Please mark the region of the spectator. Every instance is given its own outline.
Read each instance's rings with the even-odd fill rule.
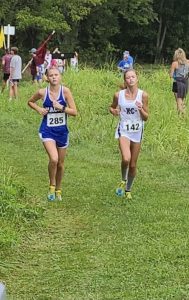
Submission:
[[[45,73],[46,75],[47,71],[51,65],[52,55],[50,52],[50,50],[47,50],[46,52],[44,65],[45,69]]]
[[[75,56],[70,59],[70,65],[71,69],[76,70],[74,71],[78,71],[78,54],[75,50],[74,55]]]
[[[11,54],[12,56],[10,64],[10,78],[9,76],[10,82],[10,96],[9,100],[12,100],[13,98],[17,99],[18,93],[18,84],[20,80],[22,77],[21,71],[22,67],[22,61],[21,57],[17,54],[18,52],[18,48],[16,47],[12,47],[11,50]]]
[[[2,89],[1,92],[3,93],[4,90],[7,82],[9,80],[10,74],[10,63],[12,56],[10,53],[9,49],[7,49],[5,50],[5,54],[2,58],[2,62],[3,74]]]
[[[188,85],[189,65],[189,61],[186,57],[185,51],[181,48],[179,48],[175,50],[175,51],[172,64],[171,63],[170,77],[174,79],[173,84],[172,90],[175,96],[175,97],[177,104],[177,110],[179,114],[183,114],[185,111],[184,99],[185,99],[188,92]]]
[[[58,67],[57,59],[52,59],[51,62],[50,67]]]
[[[35,82],[39,84],[40,85],[42,83],[44,74],[44,64],[41,64],[36,66],[37,73],[35,78]]]
[[[63,53],[62,55],[58,47],[53,51],[53,54],[57,54],[56,53],[58,54],[57,58],[55,58],[57,62],[56,66],[57,66],[61,74],[64,72],[65,63],[65,59],[62,59]],[[52,63],[51,64],[52,66]]]
[[[133,57],[131,56],[130,55],[129,51],[124,51],[123,54],[123,58],[118,64],[118,68],[122,73],[126,73],[124,72],[126,71],[133,68]]]
[[[36,48],[33,48],[29,51],[33,59],[32,59],[30,63],[30,67],[32,78],[32,83],[35,83],[36,81],[37,71],[37,67],[36,54],[36,50],[37,52]]]

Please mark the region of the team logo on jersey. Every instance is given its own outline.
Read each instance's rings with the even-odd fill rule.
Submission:
[[[46,109],[47,109],[49,113],[54,113],[61,112],[53,107],[46,107]]]
[[[127,113],[125,114],[135,114],[136,111],[137,113],[137,109],[133,107],[131,108],[126,108],[123,110]]]

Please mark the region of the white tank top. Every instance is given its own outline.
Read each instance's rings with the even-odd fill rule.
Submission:
[[[137,120],[142,120],[140,113],[136,105],[136,101],[142,103],[142,97],[143,91],[139,89],[138,90],[137,95],[135,99],[134,100],[130,100],[125,97],[125,94],[126,90],[122,90],[119,92],[118,103],[118,104],[120,108],[120,121],[121,123],[128,120],[134,121]]]
[[[120,120],[117,128],[115,137],[118,138],[121,136],[125,136],[129,138],[131,140],[135,142],[140,142],[142,137],[143,129],[143,125],[144,123],[142,119],[139,111],[136,104],[136,101],[142,103],[142,99],[143,91],[139,89],[138,89],[136,97],[134,100],[127,99],[125,95],[126,91],[127,90],[122,90],[119,92],[118,101],[118,105],[120,109]]]

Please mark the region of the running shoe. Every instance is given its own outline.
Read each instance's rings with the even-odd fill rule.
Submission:
[[[120,196],[124,196],[125,192],[126,181],[122,180],[116,189],[116,195],[122,197]]]
[[[47,194],[47,199],[50,201],[54,201],[55,199],[55,186],[50,186],[49,189],[48,196]]]
[[[60,190],[56,190],[55,192],[56,198],[58,201],[62,201],[62,191]]]
[[[125,191],[125,197],[129,200],[133,199],[132,198],[131,192],[129,191]]]

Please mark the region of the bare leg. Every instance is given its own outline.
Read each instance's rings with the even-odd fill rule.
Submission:
[[[64,163],[66,152],[67,149],[65,148],[59,148],[57,149],[58,151],[58,160],[56,176],[56,190],[60,190],[61,188],[62,179],[64,174]]]
[[[127,171],[131,157],[130,146],[130,141],[125,137],[120,137],[119,141],[119,145],[122,157],[121,165],[122,179],[122,180],[126,180],[127,175]]]
[[[10,86],[9,95],[11,101],[14,95],[14,88],[11,82]]]
[[[56,175],[57,171],[58,157],[58,153],[55,141],[47,141],[43,143],[47,153],[49,157],[49,161],[48,168],[49,176],[50,186],[55,186],[56,184]]]
[[[18,86],[17,82],[14,82],[13,91],[14,89],[14,95],[15,99],[17,99],[18,93]]]
[[[175,99],[177,102],[177,93],[174,93]]]
[[[177,98],[177,107],[178,113],[182,113],[182,115],[185,111],[184,110],[184,106],[183,99],[181,98]]]
[[[127,191],[130,191],[135,177],[136,175],[136,168],[137,162],[141,147],[141,145],[142,144],[138,143],[131,142],[131,158],[129,166],[128,178],[127,187]]]

